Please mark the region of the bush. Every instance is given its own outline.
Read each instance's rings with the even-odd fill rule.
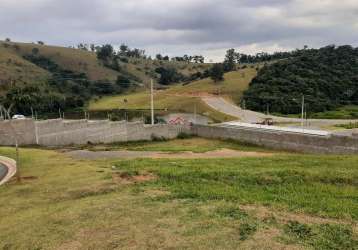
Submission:
[[[158,136],[154,134],[151,135],[151,140],[155,142],[166,141],[168,140],[166,138],[162,136]]]
[[[194,137],[192,135],[184,132],[180,132],[177,136],[177,139],[188,139]]]

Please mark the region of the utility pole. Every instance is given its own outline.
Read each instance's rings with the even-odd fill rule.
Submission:
[[[154,100],[153,85],[153,79],[151,79],[151,123],[153,126],[155,122],[154,119]]]
[[[302,95],[302,109],[301,124],[302,129],[304,126],[304,113],[305,99],[304,95]]]
[[[18,141],[17,137],[15,134],[15,139],[16,155],[16,168],[17,166],[16,176],[17,182],[21,182],[20,166],[19,152]]]
[[[194,124],[198,123],[197,122],[197,107],[195,102],[194,107]]]

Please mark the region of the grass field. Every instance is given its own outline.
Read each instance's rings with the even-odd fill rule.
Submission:
[[[160,109],[166,109],[173,112],[183,112],[194,113],[195,108],[198,113],[208,116],[216,121],[228,121],[236,118],[234,118],[216,111],[207,106],[198,96],[205,94],[219,94],[236,101],[240,100],[242,94],[245,89],[247,89],[251,80],[256,74],[256,69],[252,68],[247,68],[234,72],[226,73],[224,82],[215,83],[210,79],[205,79],[185,85],[178,85],[171,87],[167,90],[161,91],[157,91],[155,95],[155,108]],[[150,109],[150,95],[149,91],[144,91],[131,94],[101,98],[100,100],[93,100],[89,105],[89,110],[129,109]]]
[[[323,119],[358,119],[358,106],[351,105],[349,106],[345,106],[340,108],[336,110],[323,112],[319,113],[316,113],[312,115],[312,118]]]
[[[208,159],[181,160],[177,159],[149,159],[101,161],[74,160],[58,151],[26,148],[21,150],[21,174],[29,177],[20,184],[10,183],[0,188],[0,249],[176,249],[357,249],[358,193],[357,187],[358,173],[358,156],[332,156],[279,153],[271,157],[258,158]],[[175,151],[190,150],[196,145],[209,151],[213,146],[250,150],[261,150],[255,147],[230,142],[193,139],[151,143],[140,143],[121,146],[129,149],[152,150],[167,150],[171,148]],[[13,157],[15,153],[12,148],[1,147],[0,154]],[[133,182],[131,178],[140,177],[146,182]]]

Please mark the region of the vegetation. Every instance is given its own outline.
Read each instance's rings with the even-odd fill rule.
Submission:
[[[213,110],[202,102],[199,96],[208,94],[215,95],[219,94],[234,100],[236,102],[240,102],[243,91],[247,89],[250,82],[257,72],[255,68],[245,68],[237,71],[229,72],[224,75],[224,80],[218,84],[211,79],[208,78],[192,82],[188,84],[180,84],[174,85],[165,90],[156,92],[155,95],[155,109],[165,109],[172,112],[184,112],[193,113],[196,107],[197,113],[205,115],[211,118],[215,121],[226,121],[234,118]],[[117,108],[124,109],[150,109],[150,95],[149,91],[109,97],[104,97],[98,100],[91,100],[89,107],[90,110],[108,110]]]
[[[8,41],[0,42],[0,103],[7,108],[14,104],[12,112],[18,112],[28,115],[32,113],[31,109],[39,113],[50,112],[58,113],[58,109],[65,110],[83,107],[90,98],[94,99],[109,94],[117,94],[144,87],[144,84],[148,84],[152,77],[155,81],[170,84],[176,81],[185,81],[200,78],[201,74],[210,66],[206,64],[175,61],[160,61],[148,59],[142,50],[129,48],[125,45],[121,46],[119,51],[115,51],[111,45],[95,46],[96,45],[79,44],[76,49],[50,46],[41,43],[35,44],[15,43]],[[158,68],[172,69],[179,78],[158,73]]]
[[[335,110],[322,112],[314,113],[315,114],[310,114],[310,117],[320,119],[358,119],[358,106],[356,105],[347,105],[349,106],[344,106],[339,108]]]
[[[357,227],[358,211],[356,203],[358,170],[356,166],[357,156],[337,156],[289,154],[279,154],[265,158],[212,159],[195,159],[189,160],[173,159],[103,160],[97,161],[75,160],[57,151],[25,148],[20,150],[21,163],[22,183],[11,182],[0,188],[0,214],[5,215],[0,226],[0,249],[90,249],[143,248],[238,249],[282,249],[286,248],[323,249],[357,249]],[[15,149],[2,147],[0,155],[15,157]],[[164,151],[170,144],[184,143],[187,139],[154,143],[162,144]],[[138,176],[151,176],[146,182],[130,182]],[[224,148],[234,142],[220,142]],[[154,144],[148,143],[141,146],[150,148]],[[210,140],[205,145],[210,146]]]
[[[81,148],[93,151],[106,151],[119,150],[142,151],[149,151],[178,152],[183,152],[188,151],[196,153],[202,153],[226,148],[234,150],[247,151],[271,152],[270,150],[262,148],[248,144],[230,140],[210,140],[202,138],[196,138],[198,137],[191,138],[186,134],[180,134],[176,140],[158,141],[150,143],[146,141],[138,142],[133,142],[117,143],[109,144],[91,145],[87,145]]]
[[[328,46],[320,49],[307,49],[298,51],[293,57],[275,63],[265,67],[260,71],[255,79],[254,78],[244,96],[246,107],[253,110],[262,111],[269,105],[271,112],[276,112],[286,114],[295,113],[299,113],[301,109],[301,96],[305,96],[308,111],[312,113],[325,111],[335,109],[343,105],[358,104],[358,87],[357,83],[358,67],[358,49],[350,46]]]
[[[223,81],[224,79],[224,68],[222,64],[217,63],[216,65],[215,63],[210,71],[210,75],[211,79],[215,82]]]
[[[335,225],[327,224],[317,225],[313,225],[302,224],[296,221],[292,221],[284,227],[287,234],[289,242],[300,243],[308,247],[312,247],[316,249],[357,249],[358,244],[358,240],[354,235],[352,231],[351,227],[344,225]]]
[[[358,122],[351,122],[353,123],[345,124],[340,124],[336,125],[336,127],[348,129],[354,129],[358,128]]]

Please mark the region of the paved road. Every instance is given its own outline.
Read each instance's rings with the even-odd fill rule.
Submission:
[[[226,114],[239,118],[242,122],[253,123],[261,122],[265,118],[272,118],[276,122],[300,123],[302,119],[296,118],[291,118],[281,117],[270,115],[266,115],[261,113],[248,110],[244,110],[234,104],[233,104],[221,97],[202,97],[203,101],[212,108]],[[315,127],[328,126],[338,124],[344,124],[352,122],[357,122],[358,120],[344,120],[322,119],[308,119],[307,122],[309,125],[309,127]]]
[[[6,176],[8,171],[7,167],[4,166],[4,165],[0,163],[0,180],[1,180]]]
[[[13,160],[9,158],[0,156],[0,186],[8,181],[15,175],[16,171],[16,162]]]

